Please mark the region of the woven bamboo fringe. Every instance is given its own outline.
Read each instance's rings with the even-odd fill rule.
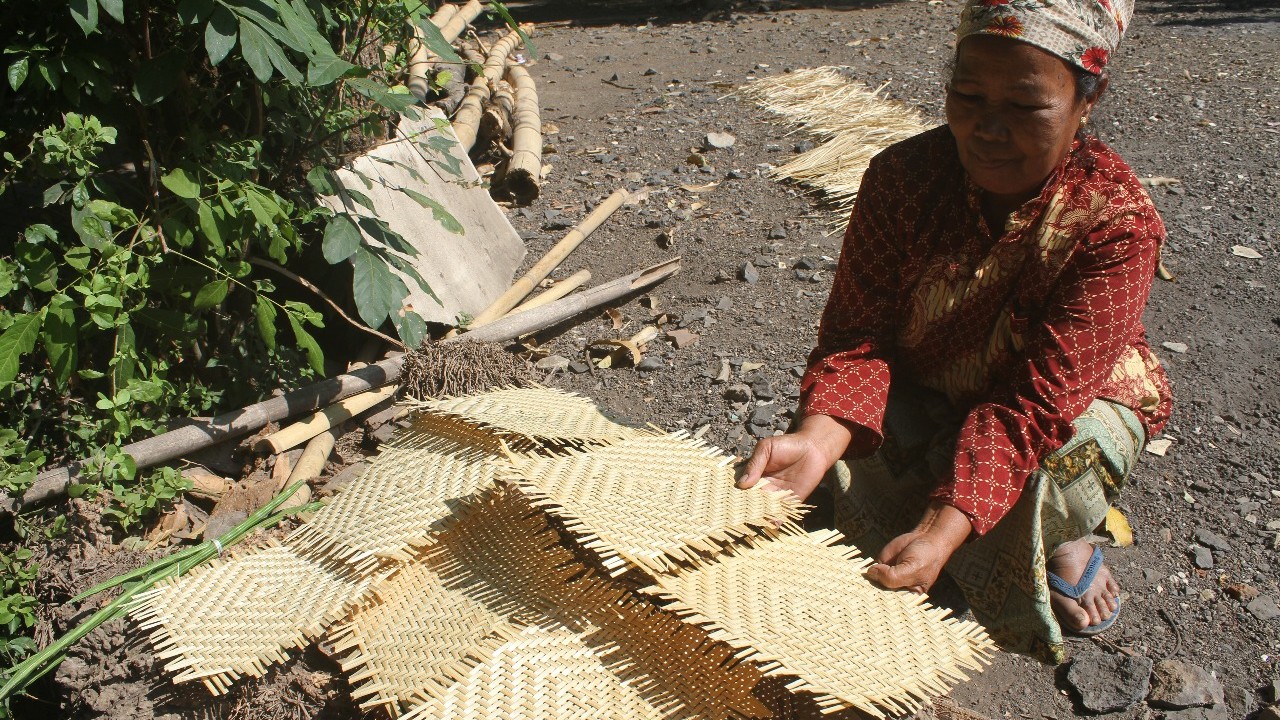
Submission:
[[[989,662],[992,645],[979,626],[950,619],[915,596],[876,589],[861,574],[868,564],[831,532],[806,534],[795,525],[804,508],[789,493],[735,489],[731,457],[686,435],[636,429],[614,421],[589,399],[541,386],[416,402],[413,420],[363,474],[281,544],[268,544],[167,581],[141,597],[130,612],[177,683],[200,681],[214,694],[226,693],[241,676],[261,676],[292,651],[327,633],[362,707],[406,718],[681,718],[802,717],[852,708],[879,716],[911,712]]]
[[[842,230],[855,201],[862,177],[871,158],[886,147],[933,127],[918,112],[899,103],[882,99],[879,90],[871,91],[852,81],[838,67],[820,67],[752,81],[737,92],[824,143],[772,171],[774,177],[791,180],[823,192],[835,207],[835,216],[831,221],[834,231]]]

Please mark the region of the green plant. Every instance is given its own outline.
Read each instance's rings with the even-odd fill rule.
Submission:
[[[0,659],[5,660],[7,665],[15,664],[36,650],[34,641],[24,634],[36,624],[35,612],[37,607],[37,599],[29,593],[38,575],[38,566],[31,561],[32,552],[25,548],[17,548],[11,554],[0,553],[0,633]]]

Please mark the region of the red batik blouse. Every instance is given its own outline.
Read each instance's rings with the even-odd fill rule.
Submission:
[[[983,535],[1010,510],[1040,460],[1062,446],[1073,434],[1072,422],[1098,397],[1114,400],[1136,411],[1151,436],[1163,426],[1172,408],[1168,380],[1147,342],[1141,321],[1166,231],[1151,201],[1126,162],[1097,139],[1078,141],[1039,195],[1013,214],[998,238],[987,227],[980,210],[978,190],[960,164],[952,135],[945,125],[888,148],[870,162],[845,236],[841,259],[802,386],[801,413],[830,415],[855,425],[850,454],[864,457],[879,448],[889,383],[903,381],[942,391],[965,414],[954,453],[954,476],[943,479],[934,497],[963,511]]]

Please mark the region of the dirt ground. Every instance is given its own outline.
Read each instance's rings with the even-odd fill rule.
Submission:
[[[682,273],[653,292],[656,311],[632,302],[622,308],[623,327],[596,319],[544,340],[543,351],[570,361],[569,367],[544,372],[546,383],[581,392],[633,420],[702,433],[707,441],[745,457],[764,427],[785,427],[828,290],[840,237],[828,235],[828,213],[807,193],[764,177],[764,170],[791,158],[805,139],[729,93],[747,80],[820,65],[849,65],[855,77],[941,122],[942,85],[960,2],[898,2],[687,4],[670,11],[653,4],[534,3],[513,8],[520,18],[542,23],[535,37],[541,59],[534,70],[553,152],[541,199],[511,215],[535,259],[596,203],[618,187],[648,191],[646,202],[621,211],[569,258],[557,277],[589,267],[598,283],[679,254]],[[1107,717],[1240,717],[1271,701],[1280,668],[1280,619],[1266,617],[1280,595],[1280,387],[1280,7],[1273,2],[1143,1],[1113,68],[1112,84],[1094,119],[1095,129],[1139,174],[1180,180],[1150,190],[1170,230],[1163,260],[1176,279],[1157,283],[1145,317],[1149,336],[1174,382],[1175,412],[1165,436],[1173,441],[1165,456],[1145,453],[1120,505],[1133,525],[1137,543],[1105,552],[1124,590],[1121,619],[1103,642],[1071,641],[1072,656],[1103,652],[1182,660],[1213,672],[1226,688],[1227,708],[1173,712],[1139,706]],[[30,718],[354,717],[345,686],[332,662],[312,652],[216,704],[195,693],[173,697],[144,647],[118,626],[93,636],[58,673],[56,702],[23,708]],[[993,718],[1057,718],[1083,712],[1062,670],[1002,654],[991,669],[951,693],[960,706]],[[580,361],[589,340],[631,336],[656,313],[699,337],[692,344],[653,343],[641,369],[590,370]],[[706,153],[712,165],[699,169],[685,160],[710,131],[733,133],[735,146]],[[1194,565],[1197,531],[1208,531],[1225,541]],[[738,279],[744,262],[757,268],[757,282]],[[1253,248],[1261,260],[1233,255],[1233,245]],[[69,559],[72,574],[94,559]],[[696,193],[681,188],[719,183]],[[718,381],[726,361],[731,379]]]

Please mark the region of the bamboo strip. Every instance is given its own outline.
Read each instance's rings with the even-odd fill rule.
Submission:
[[[545,305],[567,295],[590,280],[592,276],[590,270],[584,269],[558,282],[553,286],[542,293],[526,301],[507,313],[504,317],[509,317],[516,314]]]
[[[506,186],[519,201],[526,203],[537,198],[540,193],[543,142],[539,103],[536,87],[531,76],[523,66],[513,65],[507,68],[507,80],[515,88],[515,106],[512,116],[512,156],[507,162],[504,177]]]
[[[293,447],[391,398],[397,388],[393,384],[378,389],[347,398],[324,409],[307,418],[263,438],[255,444],[255,451],[278,453]]]
[[[568,233],[523,276],[487,308],[472,319],[471,327],[479,327],[507,314],[562,262],[566,257],[623,204],[628,195],[626,190],[620,188],[602,202],[577,226]]]

